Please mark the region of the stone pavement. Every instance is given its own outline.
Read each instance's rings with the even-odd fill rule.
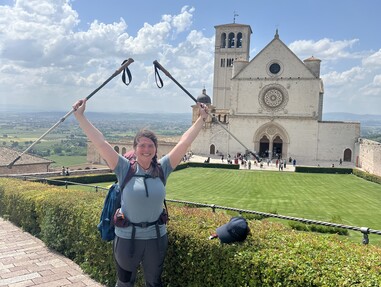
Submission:
[[[317,167],[317,166],[326,167],[331,167],[333,163],[337,167],[342,167],[351,168],[355,167],[354,163],[350,162],[343,162],[341,166],[339,165],[339,161],[335,162],[331,161],[314,161],[309,162],[305,161],[306,162],[297,162],[297,165]],[[252,164],[251,166],[251,170],[277,171],[280,169],[276,165],[273,159],[271,163],[267,164],[267,161],[263,162],[263,166],[261,168],[260,164],[254,165],[254,161],[251,159]],[[207,158],[206,156],[194,155],[188,160],[191,162],[204,162]],[[226,157],[223,162],[222,162],[221,157],[217,156],[212,156],[210,159],[210,163],[227,163]],[[291,172],[295,171],[295,167],[287,161],[286,168],[283,169],[283,171],[291,171]],[[240,165],[240,169],[248,169],[248,167]]]
[[[83,272],[78,265],[61,255],[47,248],[43,242],[30,234],[21,230],[10,222],[0,218],[0,286],[13,287],[18,287],[37,286],[41,287],[70,286],[89,286],[100,287],[105,286],[96,282]]]

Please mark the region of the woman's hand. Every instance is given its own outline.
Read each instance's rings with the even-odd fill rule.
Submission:
[[[208,116],[208,109],[207,105],[198,102],[197,104],[199,107],[199,115],[202,117],[203,121],[207,121],[206,120]]]
[[[74,103],[72,107],[75,111],[75,115],[83,115],[86,108],[86,99],[83,99],[79,100],[75,103]]]

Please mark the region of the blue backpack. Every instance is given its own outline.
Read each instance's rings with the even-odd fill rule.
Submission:
[[[131,161],[130,167],[122,185],[117,182],[114,183],[109,189],[105,199],[99,223],[96,228],[99,230],[102,240],[106,241],[110,241],[114,240],[115,236],[114,215],[117,209],[121,207],[121,200],[122,192],[124,188],[130,179],[135,176],[136,168],[136,161]],[[161,166],[159,163],[159,176],[164,184],[165,184],[164,174]]]

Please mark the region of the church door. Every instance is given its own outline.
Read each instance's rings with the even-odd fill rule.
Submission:
[[[273,141],[273,158],[281,159],[282,158],[283,140],[278,136],[276,136]]]
[[[213,155],[215,154],[215,146],[212,144],[210,147],[210,154]]]
[[[344,161],[347,162],[351,162],[352,160],[352,153],[350,149],[346,149],[344,152]]]
[[[263,136],[260,141],[260,145],[259,154],[261,157],[267,158],[269,155],[269,143],[270,145],[269,139],[265,136]]]

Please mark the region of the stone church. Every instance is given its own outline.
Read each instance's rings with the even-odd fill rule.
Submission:
[[[251,26],[233,23],[224,25],[215,26],[215,44],[213,100],[207,95],[205,88],[197,100],[207,104],[212,115],[206,122],[204,128],[191,147],[193,153],[205,155],[229,154],[233,157],[236,153],[244,153],[246,148],[264,158],[295,158],[299,164],[323,161],[337,162],[341,159],[356,164],[358,152],[358,140],[360,136],[360,124],[356,122],[322,121],[324,93],[324,86],[320,74],[320,60],[312,56],[304,60],[299,59],[281,40],[277,30],[273,39],[256,55],[250,61],[250,38],[252,33]],[[193,106],[193,122],[197,117],[197,107]]]

